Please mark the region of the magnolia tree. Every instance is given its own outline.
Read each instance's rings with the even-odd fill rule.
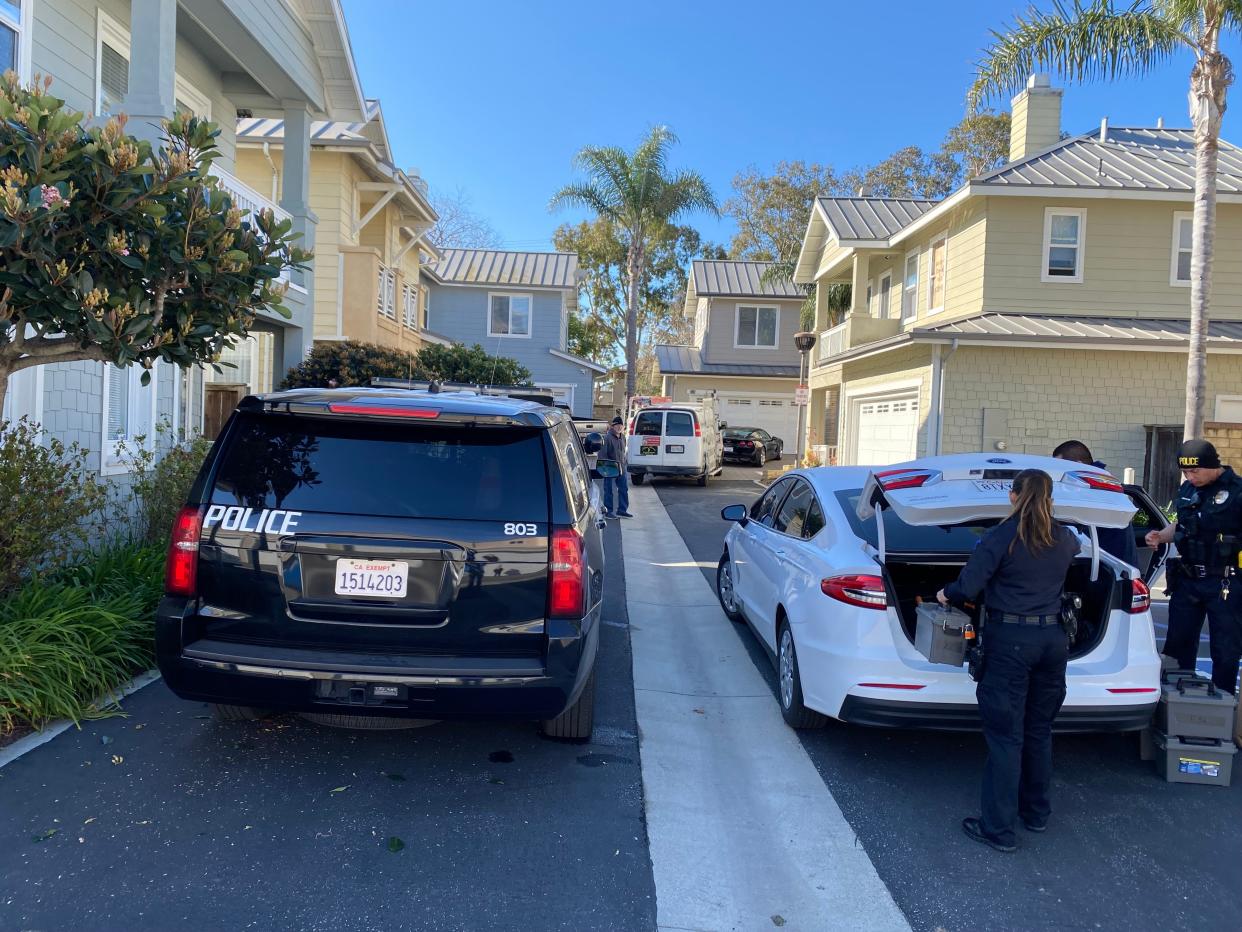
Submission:
[[[49,94],[50,80],[23,87],[11,72],[0,78],[0,405],[12,374],[47,363],[92,360],[143,367],[142,383],[149,383],[151,366],[160,359],[181,367],[217,363],[221,352],[244,337],[263,308],[290,317],[282,302],[287,286],[278,280],[286,269],[303,267],[311,255],[295,246],[290,220],[277,220],[270,211],[244,216],[208,171],[218,153],[215,125],[182,115],[165,123],[165,145],[160,149],[126,134],[123,116],[88,130],[82,124],[83,114],[66,110],[63,101]]]

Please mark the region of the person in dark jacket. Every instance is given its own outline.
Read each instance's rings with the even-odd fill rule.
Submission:
[[[1101,549],[1129,565],[1140,569],[1135,529],[1132,524],[1124,528],[1097,528],[1097,538]],[[1079,440],[1069,440],[1058,445],[1052,454],[1055,458],[1068,460],[1102,469],[1107,469],[1104,463],[1095,460],[1089,448]]]
[[[963,831],[971,838],[1004,852],[1016,851],[1016,823],[1019,817],[1028,831],[1044,832],[1050,815],[1051,727],[1065,697],[1068,638],[1060,623],[1061,601],[1067,573],[1081,546],[1076,535],[1052,519],[1051,478],[1040,470],[1022,470],[1014,479],[1010,499],[1014,509],[1008,518],[983,536],[958,578],[936,595],[944,605],[976,601],[982,592],[987,612],[983,632],[984,670],[976,691],[988,753],[982,784],[981,817],[963,819]]]
[[[602,447],[598,455],[599,460],[612,460],[620,466],[620,474],[614,479],[604,479],[604,514],[609,517],[613,517],[613,485],[616,484],[618,509],[614,514],[619,517],[633,517],[628,510],[629,499],[628,486],[628,476],[626,471],[627,451],[626,439],[623,433],[623,420],[619,415],[612,419],[609,429],[604,435]]]

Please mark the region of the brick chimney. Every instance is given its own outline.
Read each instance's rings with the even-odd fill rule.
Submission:
[[[1011,125],[1009,161],[1015,162],[1037,151],[1050,147],[1060,140],[1061,122],[1062,89],[1051,87],[1049,74],[1035,74],[1029,78],[1026,88],[1011,100]]]

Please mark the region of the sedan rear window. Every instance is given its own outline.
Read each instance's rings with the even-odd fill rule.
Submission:
[[[928,552],[969,553],[974,549],[982,535],[989,529],[989,525],[939,527],[935,526],[914,526],[905,523],[890,510],[884,510],[886,553],[921,553]],[[836,495],[854,534],[878,548],[876,520],[873,516],[864,521],[859,518],[856,510],[863,489],[837,490]]]
[[[512,522],[549,520],[548,489],[541,430],[533,428],[478,428],[362,422],[308,417],[243,415],[226,442],[211,495],[212,504],[330,513],[419,518],[460,518]]]

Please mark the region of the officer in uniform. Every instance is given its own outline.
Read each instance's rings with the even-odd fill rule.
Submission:
[[[1162,653],[1173,658],[1181,669],[1194,669],[1204,617],[1208,620],[1214,683],[1218,688],[1234,694],[1242,651],[1242,580],[1239,574],[1239,553],[1242,548],[1242,480],[1229,466],[1222,466],[1217,450],[1207,440],[1187,440],[1180,449],[1178,463],[1185,480],[1178,492],[1176,524],[1145,535],[1149,547],[1174,542],[1181,560],[1170,564],[1168,579],[1171,597],[1168,613],[1168,629]]]

